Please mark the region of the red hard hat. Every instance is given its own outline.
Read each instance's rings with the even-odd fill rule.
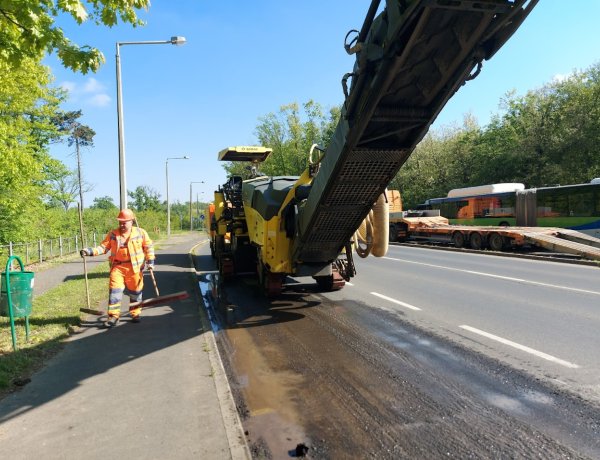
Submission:
[[[117,220],[122,222],[134,220],[135,217],[133,212],[129,209],[124,209],[122,210],[121,210],[117,218]]]

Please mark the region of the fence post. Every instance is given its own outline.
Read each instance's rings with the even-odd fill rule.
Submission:
[[[40,238],[38,241],[38,249],[39,261],[40,263],[43,262],[42,242],[42,241]]]
[[[78,239],[78,235],[76,234],[74,238],[75,244],[75,252],[78,252],[78,247],[79,243]]]
[[[59,254],[61,258],[63,255],[63,243],[62,236],[59,236]]]
[[[9,256],[13,256],[13,244],[11,240],[9,243]]]
[[[93,245],[94,247],[97,246],[96,239],[96,234],[94,231],[93,236]]]
[[[29,243],[27,243],[25,244],[26,248],[26,264],[29,264],[30,257],[29,250]]]
[[[52,239],[49,240],[50,249],[49,247],[50,254],[50,258],[53,258],[53,248]]]

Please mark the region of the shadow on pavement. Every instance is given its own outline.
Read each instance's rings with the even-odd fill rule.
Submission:
[[[127,318],[122,319],[117,326],[111,329],[101,328],[100,318],[84,322],[98,327],[84,327],[67,339],[65,348],[50,360],[45,367],[31,377],[31,382],[20,390],[9,395],[0,402],[0,422],[4,422],[14,417],[33,410],[70,392],[89,380],[110,372],[120,366],[132,366],[132,376],[114,383],[114,388],[107,387],[97,397],[101,398],[114,392],[135,388],[141,375],[156,373],[156,378],[162,378],[160,369],[169,359],[157,353],[198,336],[203,332],[202,323],[198,310],[196,288],[190,283],[188,254],[182,254],[159,254],[155,276],[162,295],[185,290],[190,294],[190,298],[143,310],[141,323],[135,325]],[[144,300],[154,296],[153,285],[149,278],[145,278]],[[127,311],[127,301],[123,302],[122,312]],[[143,363],[135,363],[142,358],[146,358]]]

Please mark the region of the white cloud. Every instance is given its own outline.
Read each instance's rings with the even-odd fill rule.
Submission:
[[[111,98],[105,91],[105,85],[104,85],[93,77],[89,77],[82,83],[78,83],[71,81],[65,81],[60,84],[61,87],[67,91],[71,102],[76,102],[90,105],[94,107],[105,107],[110,104]]]
[[[104,91],[105,90],[105,86],[103,85],[94,78],[90,77],[86,82],[83,87],[83,92],[88,93],[99,93]]]
[[[104,107],[110,104],[111,100],[110,96],[106,94],[102,93],[103,94],[97,94],[93,96],[88,99],[89,104],[96,107]]]

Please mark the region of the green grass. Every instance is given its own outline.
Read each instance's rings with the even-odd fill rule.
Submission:
[[[17,352],[13,351],[9,317],[0,317],[0,399],[15,388],[19,382],[28,378],[62,347],[63,340],[79,328],[81,320],[86,315],[80,313],[79,309],[87,306],[85,281],[83,275],[65,282],[41,295],[34,297],[32,305],[32,313],[29,318],[30,328],[29,342],[26,342],[25,325],[24,318],[15,318],[15,326],[17,341]],[[99,266],[88,274],[91,308],[104,311],[107,297],[109,267],[107,263]]]

